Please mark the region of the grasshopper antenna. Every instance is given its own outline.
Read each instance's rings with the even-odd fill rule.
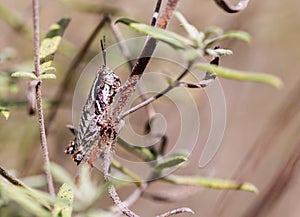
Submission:
[[[101,46],[103,57],[104,64],[106,67],[106,43],[105,36],[103,36],[103,40],[100,40],[101,44]]]

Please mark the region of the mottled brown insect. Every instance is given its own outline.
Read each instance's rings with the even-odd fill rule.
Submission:
[[[113,100],[121,85],[120,79],[111,69],[106,66],[105,37],[102,44],[102,40],[101,43],[103,53],[104,63],[98,70],[89,93],[87,100],[83,107],[81,114],[78,131],[74,129],[75,138],[65,149],[65,154],[72,154],[72,159],[78,164],[83,160],[87,162],[91,154],[92,150],[95,150],[95,146],[100,146],[103,142],[99,141],[107,137],[110,137],[115,134],[115,132],[110,119],[109,114]]]

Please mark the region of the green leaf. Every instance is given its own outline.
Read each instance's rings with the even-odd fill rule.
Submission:
[[[184,49],[185,47],[186,46],[197,47],[197,44],[196,44],[192,41],[173,32],[155,27],[154,27],[144,24],[138,22],[127,18],[121,18],[116,21],[116,23],[123,23],[136,30],[147,35],[151,36],[151,37],[164,42],[168,44],[174,48],[175,49]]]
[[[132,171],[125,167],[121,165],[121,163],[114,159],[112,159],[111,162],[113,167],[117,169],[128,177],[129,177],[133,180],[131,181],[137,182],[138,185],[141,185],[143,181],[142,181],[140,177]]]
[[[55,180],[61,183],[66,183],[74,187],[75,187],[73,179],[71,176],[64,168],[59,165],[52,162],[51,162],[50,166],[50,170]]]
[[[10,183],[6,182],[5,182],[0,177],[0,184],[1,194],[20,205],[22,207],[29,212],[35,215],[38,213],[40,217],[48,217],[52,216],[50,210],[47,210],[46,207],[50,207],[50,202],[51,200],[49,195],[48,199],[46,204],[41,202],[45,202],[44,201],[45,196],[40,199],[40,195],[42,195],[42,192],[41,192],[25,189],[22,187],[15,186]]]
[[[79,172],[78,179],[76,180],[79,185],[74,188],[74,194],[76,199],[74,202],[74,210],[78,211],[81,210],[85,210],[93,204],[99,197],[103,192],[105,192],[108,186],[107,183],[103,184],[96,183],[92,181],[90,172],[90,168],[87,164],[83,164],[85,165],[82,165]]]
[[[237,80],[244,81],[249,81],[262,83],[271,85],[277,88],[281,88],[283,85],[282,81],[278,77],[268,74],[258,73],[244,72],[218,66],[201,63],[195,65],[196,68],[213,73],[220,77]]]
[[[57,196],[57,200],[55,204],[54,205],[54,211],[53,216],[56,217],[71,217],[72,211],[73,200],[74,198],[72,188],[68,184],[64,183],[60,188],[60,189]]]
[[[38,78],[42,80],[45,79],[56,79],[56,75],[54,74],[41,74]]]
[[[246,183],[241,183],[230,180],[213,178],[209,178],[198,176],[186,176],[170,175],[164,178],[165,181],[175,184],[186,185],[201,186],[209,188],[218,189],[237,190],[241,190],[255,193],[259,193],[258,189],[253,184],[245,182]]]
[[[251,38],[249,34],[243,31],[229,31],[221,35],[211,38],[206,39],[204,42],[206,45],[206,47],[216,42],[223,41],[221,40],[228,39],[238,39],[244,41],[248,43],[251,41]]]
[[[137,156],[145,161],[154,161],[155,159],[155,157],[152,152],[148,149],[143,147],[137,146],[132,145],[128,143],[120,137],[118,137],[118,143],[124,148]]]
[[[230,55],[234,54],[233,53],[231,50],[227,49],[220,49],[222,48],[215,49],[211,49],[209,48],[204,51],[209,55],[214,56]]]
[[[207,38],[211,35],[219,35],[223,34],[223,29],[219,27],[215,26],[209,26],[209,27],[205,29],[204,34],[205,34],[205,38]]]
[[[27,186],[28,186],[32,188],[41,188],[46,186],[47,185],[47,181],[45,176],[43,175],[35,175],[33,176],[28,176],[21,179],[22,182]]]
[[[39,80],[38,79],[36,76],[33,72],[15,72],[10,75],[13,77],[17,77],[30,78],[35,80]]]
[[[4,107],[0,107],[0,113],[7,121],[10,115],[10,113],[8,109]]]
[[[42,69],[40,72],[40,74],[44,74],[49,71],[56,71],[56,68],[54,67],[49,67]]]
[[[177,11],[173,13],[179,21],[183,26],[189,35],[190,38],[196,42],[198,46],[199,46],[202,41],[204,37],[204,35],[203,33],[198,31],[196,27],[190,24],[180,12]]]
[[[187,158],[183,156],[176,156],[174,157],[173,157],[164,161],[164,162],[157,164],[154,169],[158,171],[160,171],[164,169],[173,167],[178,165],[188,160],[187,159]]]
[[[54,58],[54,56],[57,50],[62,38],[62,36],[64,32],[70,21],[70,19],[68,18],[63,18],[51,26],[49,31],[43,40],[41,44],[40,51],[40,70],[42,71],[45,69],[50,67]]]

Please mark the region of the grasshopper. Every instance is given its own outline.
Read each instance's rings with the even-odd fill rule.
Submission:
[[[115,137],[116,135],[109,113],[116,93],[119,91],[121,84],[120,78],[110,68],[106,66],[106,51],[105,36],[101,42],[101,46],[103,54],[104,65],[100,66],[93,82],[87,99],[82,110],[79,125],[79,130],[71,129],[75,136],[75,139],[71,143],[66,146],[65,151],[66,154],[72,154],[72,159],[79,165],[82,160],[87,161],[91,158],[95,151],[99,152],[101,144],[105,143],[106,139],[111,136]]]

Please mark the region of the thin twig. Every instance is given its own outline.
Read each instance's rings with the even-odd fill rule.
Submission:
[[[47,144],[45,129],[43,112],[42,103],[42,85],[41,87],[42,82],[41,81],[37,83],[36,90],[36,96],[38,115],[39,129],[40,133],[41,145],[43,156],[48,186],[49,193],[53,196],[55,196],[55,192],[54,187],[52,176],[50,170],[50,163]],[[39,37],[39,2],[38,0],[34,0],[32,1],[33,7],[33,18],[34,40],[34,61],[35,73],[38,78],[40,74],[40,67],[39,46],[40,42]]]
[[[157,94],[151,97],[139,104],[133,107],[120,115],[119,120],[123,119],[124,118],[128,115],[147,105],[152,102],[158,99],[170,91],[174,88],[179,86],[191,88],[204,88],[208,86],[211,82],[215,80],[216,76],[216,75],[213,74],[208,72],[207,71],[205,77],[199,82],[195,83],[191,83],[181,82],[180,81],[189,71],[193,64],[192,60],[185,69],[174,82],[165,89],[160,92]],[[219,65],[219,57],[215,57],[211,60],[210,64]]]
[[[22,187],[23,188],[29,191],[37,196],[39,196],[35,194],[37,193],[36,190],[33,189],[26,185],[20,180],[8,173],[4,168],[0,166],[0,175],[12,184],[16,186]],[[50,204],[43,203],[41,200],[41,205],[42,205],[50,211],[51,210],[51,206],[48,205]]]
[[[121,93],[120,99],[118,101],[114,109],[113,110],[113,115],[114,117],[118,117],[123,110],[124,108],[129,102],[136,88],[137,84],[141,77],[144,72],[145,69],[148,64],[155,49],[157,44],[156,40],[150,37],[148,37],[143,50],[140,56],[137,60],[133,68],[130,76],[127,80],[123,86],[125,87]],[[173,12],[178,4],[179,0],[169,0],[166,5],[165,9],[162,15],[159,20],[158,24],[158,28],[165,29],[168,23],[172,16]]]
[[[129,207],[133,205],[141,196],[144,192],[144,191],[147,187],[148,186],[145,182],[143,185],[133,191],[134,192],[130,194],[123,202],[124,206]],[[112,210],[115,214],[112,216],[119,216],[119,208],[115,206],[111,208],[108,210]]]
[[[128,115],[147,105],[163,96],[174,88],[178,86],[179,86],[179,82],[189,71],[193,63],[194,62],[189,62],[188,66],[185,69],[175,81],[176,82],[172,82],[174,83],[170,85],[166,88],[160,92],[144,101],[141,103],[133,107],[127,111],[121,114],[119,118],[120,120],[124,118]]]
[[[14,185],[22,187],[27,188],[22,182],[8,173],[5,169],[0,166],[0,175],[4,177],[7,180]]]
[[[84,44],[83,46],[72,61],[68,69],[65,74],[66,74],[64,79],[60,85],[56,94],[54,98],[55,98],[54,102],[56,103],[51,106],[50,114],[46,117],[46,133],[48,133],[49,129],[50,129],[53,122],[61,105],[64,101],[66,93],[72,82],[72,80],[76,78],[76,73],[78,69],[78,67],[82,60],[85,56],[92,43],[95,39],[98,33],[103,27],[105,23],[106,21],[107,23],[107,16],[105,15],[101,20],[97,26],[95,28],[92,33]],[[33,162],[28,159],[35,159],[31,156],[34,156],[36,154],[34,149],[32,153],[25,162],[24,164],[22,173],[25,174],[27,170],[28,170],[32,163]]]
[[[184,213],[189,213],[194,214],[194,211],[192,209],[185,207],[181,208],[180,208],[170,211],[169,211],[161,215],[156,216],[159,217],[166,217],[177,214]]]
[[[120,115],[119,120],[123,119],[130,114],[145,106],[146,106],[152,102],[158,99],[163,96],[175,87],[179,85],[175,84],[170,85],[165,89],[155,95],[151,97],[139,104],[133,107],[127,111],[121,114],[121,117]]]
[[[112,115],[113,118],[117,118],[121,112],[128,103],[130,99],[136,88],[137,82],[141,77],[153,53],[156,46],[157,42],[154,38],[148,38],[144,47],[142,53],[135,64],[133,68],[130,76],[127,80],[123,87],[120,98],[115,107],[113,108]],[[124,215],[131,217],[138,217],[138,215],[131,211],[120,199],[113,185],[111,185],[108,189],[109,194],[113,200],[116,205]],[[116,138],[110,142],[109,147],[106,147],[104,156],[104,177],[106,181],[110,181],[109,169],[111,164],[111,155],[114,150],[114,147],[116,143]],[[159,27],[165,29],[179,0],[169,0],[167,4],[164,12],[159,22]],[[121,125],[120,125],[115,128],[121,128]],[[120,129],[117,129],[118,133]]]
[[[114,203],[119,209],[123,214],[129,217],[138,217],[140,216],[136,214],[127,207],[120,199],[117,193],[115,188],[112,185],[108,187],[108,190],[109,194],[114,202]]]

